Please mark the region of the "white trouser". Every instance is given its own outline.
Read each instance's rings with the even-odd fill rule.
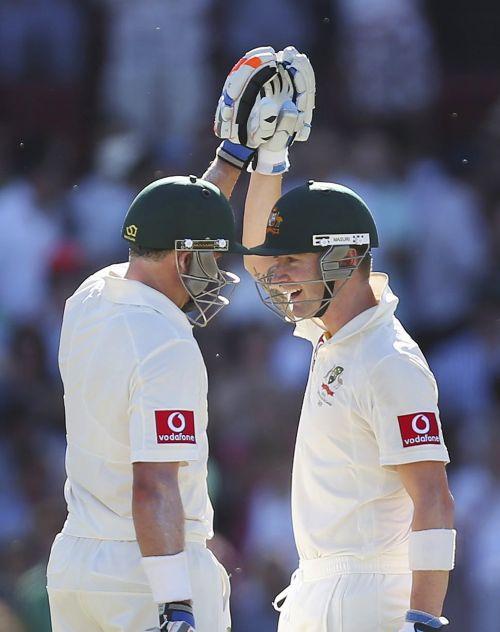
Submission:
[[[152,598],[147,580],[141,565],[141,556],[137,542],[96,540],[59,534],[53,543],[47,570],[47,583],[53,632],[142,632],[148,628],[158,626],[158,609]],[[193,591],[193,606],[197,632],[226,632],[230,626],[229,601],[230,587],[227,573],[203,542],[186,542],[191,582]]]
[[[409,607],[412,578],[411,573],[400,562],[385,564],[376,559],[366,562],[347,557],[341,557],[302,561],[298,570],[293,574],[291,584],[276,598],[275,603],[280,612],[278,632],[398,632],[404,621],[405,612]]]

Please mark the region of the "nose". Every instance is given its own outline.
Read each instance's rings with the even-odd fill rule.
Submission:
[[[290,281],[290,278],[286,271],[283,267],[278,265],[275,265],[268,269],[268,275],[269,283],[278,285],[281,283],[285,283]]]

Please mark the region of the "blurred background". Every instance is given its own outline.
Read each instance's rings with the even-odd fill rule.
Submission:
[[[62,391],[57,365],[57,348],[64,299],[95,269],[127,258],[126,244],[120,239],[121,220],[136,191],[156,178],[179,173],[202,174],[218,145],[211,130],[216,101],[228,70],[246,49],[269,43],[278,49],[291,44],[310,55],[317,74],[317,107],[310,141],[293,146],[287,188],[309,179],[338,181],[356,189],[369,203],[379,227],[382,247],[375,253],[374,268],[390,273],[392,287],[400,297],[399,318],[422,347],[438,380],[443,424],[452,459],[448,474],[457,505],[458,561],[445,607],[455,632],[498,629],[500,617],[500,363],[498,321],[500,308],[500,6],[493,0],[332,0],[254,0],[250,3],[189,0],[0,0],[0,631],[50,631],[45,588],[45,569],[50,543],[66,517],[63,496],[65,439]],[[212,545],[232,575],[234,632],[272,632],[277,624],[271,600],[287,583],[297,561],[290,525],[289,490],[293,446],[310,353],[309,343],[292,338],[290,329],[261,305],[251,281],[244,272],[232,306],[205,331],[197,332],[210,375],[210,488],[216,511],[217,536]],[[244,174],[232,200],[240,220],[248,174]]]

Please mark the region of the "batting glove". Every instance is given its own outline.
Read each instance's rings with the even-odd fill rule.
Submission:
[[[259,146],[258,151],[258,156],[253,158],[248,168],[263,174],[281,174],[289,170],[288,149],[295,141],[305,141],[309,138],[313,113],[315,105],[315,75],[311,64],[306,55],[298,52],[296,48],[290,46],[277,53],[278,65],[278,75],[267,82],[263,89],[267,99],[271,99],[280,107],[275,131],[271,140]]]
[[[444,617],[437,617],[422,611],[412,609],[407,611],[404,625],[399,632],[434,632],[437,630],[443,630],[445,626],[449,624],[449,621]]]
[[[258,96],[264,84],[277,74],[277,58],[273,47],[260,47],[247,52],[232,68],[224,84],[215,114],[214,127],[215,134],[224,140],[218,151],[218,156],[240,169],[246,166],[253,155],[256,147],[270,138],[275,130],[277,109],[264,102],[256,111],[254,107]],[[252,123],[248,125],[251,117]]]
[[[216,113],[214,128],[217,135],[226,139],[217,150],[218,156],[240,169],[248,166],[248,170],[266,174],[282,174],[289,169],[288,148],[294,141],[305,141],[309,137],[315,100],[315,79],[314,72],[307,56],[298,52],[294,47],[290,46],[276,54],[271,47],[258,48],[248,52],[235,66],[226,80]],[[261,60],[268,67],[267,76],[263,69],[257,76],[248,68],[257,67]],[[241,95],[231,105],[232,93]],[[270,69],[275,73],[269,77]],[[245,80],[249,87],[244,87]],[[260,88],[255,90],[260,82]]]
[[[172,602],[159,605],[159,627],[155,628],[150,628],[145,632],[195,632],[195,624],[192,606],[185,603]]]
[[[258,143],[258,156],[256,150],[225,140],[217,150],[217,155],[221,158],[240,168],[248,166],[248,170],[266,174],[277,174],[285,172],[289,168],[288,155],[288,147],[291,143],[296,132],[298,124],[298,110],[292,100],[294,89],[290,76],[280,65],[276,74],[262,86],[248,117],[247,126],[248,137],[252,139],[252,144]]]
[[[315,75],[310,61],[306,55],[298,52],[293,46],[289,46],[283,50],[279,52],[277,57],[280,65],[286,70],[290,77],[294,88],[293,101],[296,105],[299,113],[296,132],[294,141],[306,141],[310,135],[313,113],[315,106],[315,94],[316,90]]]
[[[275,129],[270,139],[260,145],[256,154],[247,170],[269,175],[285,173],[289,169],[288,148],[292,143],[297,131],[299,112],[293,101],[294,88],[289,73],[279,64],[277,75],[267,82],[261,91],[258,101],[254,107],[254,111],[258,112],[262,104],[266,104],[274,119]]]

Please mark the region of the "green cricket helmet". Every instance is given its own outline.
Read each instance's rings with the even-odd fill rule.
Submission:
[[[177,254],[176,259],[180,278],[190,298],[189,303],[183,308],[187,312],[195,312],[187,316],[193,324],[204,327],[223,307],[229,304],[229,297],[220,294],[225,287],[231,294],[239,279],[236,275],[219,269],[215,253],[235,253],[244,254],[248,252],[235,238],[235,218],[229,202],[217,186],[194,176],[172,176],[155,181],[144,188],[133,201],[126,215],[122,230],[122,237],[130,243],[147,250],[174,250]],[[191,252],[193,255],[187,272],[180,272],[178,252]]]
[[[273,265],[267,273],[256,281],[259,294],[265,305],[280,316],[292,321],[322,316],[337,293],[335,289],[335,282],[350,278],[370,249],[379,245],[377,229],[371,213],[365,202],[352,190],[339,184],[310,181],[304,185],[294,188],[279,199],[271,211],[266,229],[266,239],[261,245],[249,249],[248,254],[273,257],[292,254],[317,252],[322,253],[319,262],[319,279],[311,279],[309,283],[323,283],[324,295],[320,309],[302,318],[293,317],[293,307],[286,283],[273,282]],[[346,256],[354,247],[357,252],[356,256]]]

